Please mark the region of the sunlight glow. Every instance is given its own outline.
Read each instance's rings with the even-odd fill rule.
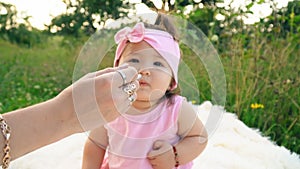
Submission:
[[[53,17],[54,17],[64,12],[65,12],[66,5],[60,0],[0,0],[2,2],[9,3],[15,5],[18,12],[18,16],[21,17],[26,15],[31,17],[29,20],[33,27],[35,27],[39,29],[45,29],[44,24],[50,24]]]
[[[28,15],[32,17],[29,20],[33,27],[40,29],[45,29],[44,25],[50,24],[52,18],[66,12],[66,5],[60,0],[0,0],[2,2],[9,3],[15,5],[18,11],[18,16],[20,17]],[[253,14],[249,14],[243,17],[244,22],[247,24],[252,24],[259,21],[260,19],[270,15],[272,13],[272,9],[269,2],[273,2],[276,8],[280,9],[287,6],[288,2],[293,0],[266,0],[266,3],[256,4],[251,7]],[[245,10],[247,5],[253,1],[251,0],[224,0],[223,3],[218,4],[218,6],[222,6],[226,8],[226,9],[231,8],[238,10],[240,9]],[[135,7],[138,13],[149,13],[150,9],[145,5],[141,3],[140,4],[141,0],[127,0],[132,3],[136,3]],[[163,6],[163,0],[153,0],[155,6],[160,10]],[[193,1],[197,2],[200,0],[195,0]],[[189,7],[188,10],[192,10]],[[2,13],[5,11],[0,11]],[[217,17],[220,19],[220,16]]]

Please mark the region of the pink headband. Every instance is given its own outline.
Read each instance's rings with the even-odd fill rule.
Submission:
[[[115,41],[118,45],[115,56],[114,65],[114,66],[118,66],[118,63],[121,55],[126,46],[127,42],[128,41],[133,43],[137,43],[142,41],[143,40],[149,44],[151,46],[166,60],[172,70],[173,76],[174,76],[175,84],[172,85],[172,89],[176,88],[177,87],[178,79],[177,75],[180,58],[180,51],[178,43],[174,40],[173,36],[172,36],[168,33],[167,32],[154,29],[151,29],[145,28],[143,23],[139,22],[132,28],[126,27],[122,29],[115,34]]]

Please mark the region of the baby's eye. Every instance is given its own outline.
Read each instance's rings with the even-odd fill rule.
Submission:
[[[128,60],[128,62],[135,63],[139,63],[139,60],[137,59],[131,58],[133,59]]]
[[[160,62],[156,62],[152,63],[156,66],[159,66],[164,67],[164,65]]]

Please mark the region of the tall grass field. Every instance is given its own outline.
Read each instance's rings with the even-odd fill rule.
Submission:
[[[247,39],[242,36],[232,36],[225,44],[215,43],[214,45],[218,51],[222,63],[224,67],[226,78],[227,93],[225,109],[229,112],[235,113],[239,118],[250,127],[260,129],[264,135],[268,137],[279,145],[283,145],[292,151],[300,154],[300,55],[299,40],[275,39],[269,39],[258,36]],[[43,43],[30,48],[19,46],[0,39],[0,114],[13,110],[34,104],[54,97],[63,89],[72,83],[72,75],[76,59],[85,41],[71,38],[52,37]],[[195,63],[194,58],[194,53],[187,48],[183,47],[184,60],[188,65],[195,75],[196,80],[199,87],[200,95],[199,101],[194,104],[200,104],[202,101],[211,99],[210,87],[209,79],[206,71],[203,66]],[[112,65],[112,56],[104,61],[103,65],[107,66]]]

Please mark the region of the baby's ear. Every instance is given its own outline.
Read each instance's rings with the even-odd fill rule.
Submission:
[[[173,77],[169,85],[168,90],[171,91],[176,84],[175,79]]]

